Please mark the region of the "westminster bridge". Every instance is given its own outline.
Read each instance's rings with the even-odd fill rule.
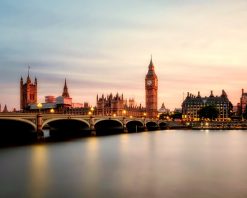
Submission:
[[[140,118],[120,116],[100,116],[69,114],[36,113],[0,113],[0,131],[1,136],[0,141],[6,138],[13,139],[23,138],[32,136],[32,138],[44,138],[44,132],[47,128],[51,136],[56,137],[86,135],[84,136],[93,135],[99,135],[103,134],[106,135],[115,133],[130,132],[135,132],[150,131],[168,129],[176,129],[180,128],[185,129],[195,129],[200,130],[211,129],[215,130],[220,129],[247,129],[247,121],[227,122],[178,122],[146,118],[144,117]]]
[[[166,129],[168,126],[168,122],[163,120],[151,119],[144,117],[140,118],[120,116],[100,116],[69,114],[63,114],[41,113],[0,113],[0,131],[6,133],[10,133],[13,131],[21,133],[29,132],[37,135],[42,137],[44,129],[48,129],[52,132],[56,132],[58,136],[58,134],[65,131],[68,133],[72,133],[76,131],[82,133],[93,135],[100,134],[103,132],[106,134],[126,132],[132,132],[151,131],[161,129]]]

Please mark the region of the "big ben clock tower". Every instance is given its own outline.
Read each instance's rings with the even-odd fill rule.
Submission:
[[[150,62],[148,70],[148,72],[145,78],[145,82],[146,100],[146,109],[147,117],[152,118],[156,118],[157,114],[157,109],[158,91],[158,79],[156,73],[155,75],[154,66],[152,60],[152,56]]]

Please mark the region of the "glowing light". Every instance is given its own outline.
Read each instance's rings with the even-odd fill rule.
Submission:
[[[54,108],[50,109],[50,113],[54,113],[56,111],[53,109]]]
[[[43,105],[41,104],[43,103],[38,103],[37,106],[40,110],[41,109]]]

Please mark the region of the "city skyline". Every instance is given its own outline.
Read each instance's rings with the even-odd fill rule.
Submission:
[[[239,100],[242,88],[247,89],[247,81],[245,76],[247,72],[245,53],[247,51],[246,2],[241,0],[233,1],[199,1],[191,0],[186,2],[174,1],[159,1],[155,2],[145,1],[127,1],[123,3],[114,1],[103,2],[93,1],[77,1],[72,4],[68,1],[57,1],[49,2],[24,0],[21,5],[17,0],[0,2],[0,69],[1,73],[0,84],[0,104],[7,104],[9,110],[19,107],[19,81],[20,77],[26,78],[28,65],[31,65],[31,78],[38,77],[38,101],[43,102],[46,95],[61,95],[65,77],[67,81],[70,94],[75,102],[88,102],[94,106],[97,94],[122,92],[126,98],[134,97],[137,102],[145,105],[145,84],[144,80],[150,60],[150,54],[153,54],[153,61],[159,80],[158,107],[164,102],[167,108],[181,107],[183,97],[188,91],[196,94],[198,90],[203,95],[209,96],[210,90],[214,90],[214,95],[220,95],[222,89],[224,89],[235,106]]]

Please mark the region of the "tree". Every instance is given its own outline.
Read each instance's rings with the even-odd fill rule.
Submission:
[[[173,120],[178,119],[182,119],[182,113],[180,112],[173,112],[175,113],[171,115],[171,116]]]
[[[169,113],[162,113],[159,115],[159,119],[162,120],[166,120],[168,116],[169,117],[170,116]]]
[[[218,109],[216,107],[212,106],[206,106],[202,108],[198,111],[198,114],[201,119],[202,118],[208,118],[212,120],[218,117],[219,113]]]

